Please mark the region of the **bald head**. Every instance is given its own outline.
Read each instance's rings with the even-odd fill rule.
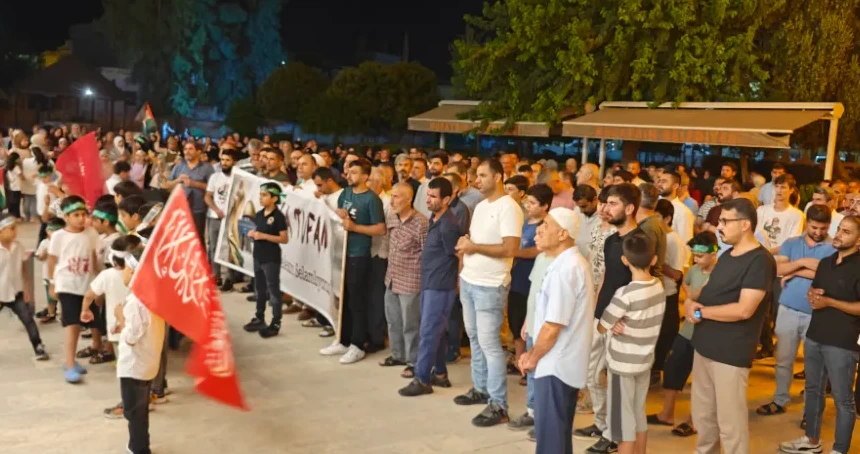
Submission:
[[[413,190],[412,186],[408,183],[402,182],[393,185],[391,192],[391,209],[398,214],[406,214],[412,210]]]
[[[591,163],[587,163],[582,165],[577,173],[577,184],[583,184],[588,185],[594,187],[598,187],[598,182],[599,168],[595,164]]]

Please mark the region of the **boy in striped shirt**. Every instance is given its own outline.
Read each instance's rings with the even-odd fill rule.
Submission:
[[[651,275],[649,269],[656,263],[655,246],[643,233],[635,233],[624,239],[622,261],[632,272],[632,281],[617,291],[601,318],[598,329],[601,333],[611,330],[613,334],[608,343],[608,423],[611,440],[617,442],[619,454],[628,454],[645,452],[647,437],[647,424],[645,404],[650,381],[650,371],[654,361],[655,345],[659,334],[666,305],[666,298],[661,281]]]

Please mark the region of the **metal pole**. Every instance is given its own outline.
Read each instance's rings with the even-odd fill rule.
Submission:
[[[605,147],[606,139],[601,139],[599,149],[599,167],[600,169],[599,174],[599,178],[602,182],[603,176],[604,178],[606,152]]]
[[[582,151],[581,163],[580,166],[586,164],[588,161],[588,138],[583,138]]]
[[[838,125],[839,117],[835,117],[830,120],[829,135],[828,139],[824,175],[824,179],[831,180],[833,171],[834,162],[834,158],[838,158],[836,148]]]
[[[445,133],[440,133],[439,144],[439,148],[443,150],[446,148],[446,138]]]

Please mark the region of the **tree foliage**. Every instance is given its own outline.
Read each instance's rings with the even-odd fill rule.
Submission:
[[[252,136],[257,134],[258,130],[263,124],[263,119],[259,112],[255,102],[252,98],[235,99],[228,110],[224,123],[233,131],[246,136]]]
[[[302,113],[310,103],[317,101],[327,88],[329,83],[328,78],[318,70],[300,62],[292,62],[273,71],[257,90],[257,102],[263,115],[267,118],[291,122],[298,122]]]

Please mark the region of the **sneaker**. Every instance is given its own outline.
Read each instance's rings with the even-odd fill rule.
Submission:
[[[507,423],[509,420],[506,410],[494,403],[490,403],[483,411],[472,419],[472,424],[477,427],[491,427],[500,424]]]
[[[67,383],[74,384],[80,383],[82,380],[82,374],[79,373],[76,368],[67,369],[65,365],[63,366],[64,378]]]
[[[124,418],[122,401],[113,407],[104,409],[103,414],[106,419],[111,419],[115,420]]]
[[[348,351],[348,347],[341,344],[339,340],[335,340],[332,344],[327,347],[320,349],[319,353],[324,356],[328,356],[343,355]]]
[[[50,359],[50,358],[43,345],[42,346],[41,344],[36,347],[35,352],[35,359],[38,361],[46,361]]]
[[[534,417],[530,416],[527,412],[514,419],[509,421],[507,425],[508,429],[515,431],[521,431],[526,430],[534,426]]]
[[[804,435],[796,439],[790,441],[784,442],[780,444],[780,451],[789,454],[818,454],[822,453],[821,443],[812,444],[807,436]]]
[[[39,322],[42,324],[48,324],[56,322],[57,318],[57,314],[47,314],[44,316],[39,318]]]
[[[335,330],[330,326],[326,326],[322,328],[322,329],[318,334],[318,336],[322,338],[326,338],[334,336],[335,332]]]
[[[272,322],[269,326],[259,331],[260,336],[265,339],[273,337],[278,335],[281,326],[279,322]]]
[[[584,440],[588,440],[600,438],[602,437],[602,432],[596,425],[592,424],[592,425],[582,428],[574,430],[573,435],[575,439]]]
[[[430,385],[434,387],[447,388],[451,388],[452,385],[447,375],[441,376],[433,374],[432,373]]]
[[[42,318],[48,315],[49,313],[48,309],[46,308],[42,310],[35,313],[34,316],[37,318]]]
[[[352,364],[360,361],[365,358],[366,354],[364,350],[361,349],[354,345],[350,345],[348,349],[338,361],[342,364]]]
[[[230,279],[226,279],[220,287],[220,291],[225,292],[229,292],[233,290],[234,283]]]
[[[160,393],[162,394],[152,393],[151,394],[150,402],[153,404],[157,404],[158,405],[163,404],[169,402],[169,398],[167,396],[165,392]]]
[[[412,397],[434,393],[432,386],[420,382],[419,378],[415,378],[405,387],[400,389],[398,392],[401,396],[408,397]]]
[[[527,435],[528,439],[533,442],[536,442],[535,429],[534,427],[533,427],[529,429]]]
[[[454,403],[458,405],[469,405],[488,404],[489,395],[479,392],[476,389],[472,388],[464,394],[454,398]]]
[[[618,452],[618,447],[616,443],[609,440],[605,438],[601,437],[597,442],[586,450],[586,453],[593,454],[607,454],[614,453]]]
[[[247,332],[257,332],[267,327],[264,321],[255,317],[247,324],[242,328]]]

